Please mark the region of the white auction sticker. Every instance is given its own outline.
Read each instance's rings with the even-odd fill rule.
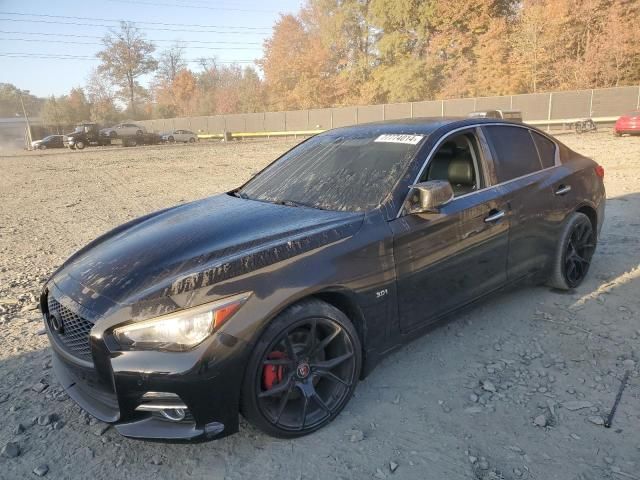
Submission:
[[[415,145],[419,143],[424,137],[423,135],[399,134],[382,134],[374,140],[375,142],[398,143],[408,144]]]

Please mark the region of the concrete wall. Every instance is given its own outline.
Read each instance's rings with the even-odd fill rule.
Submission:
[[[393,119],[450,116],[465,116],[473,110],[507,109],[521,110],[525,121],[536,121],[618,116],[640,108],[640,86],[516,95],[425,101],[419,102],[278,112],[221,115],[204,117],[190,117],[139,122],[151,130],[160,132],[178,128],[190,129],[200,133],[284,131],[301,131],[332,128]]]

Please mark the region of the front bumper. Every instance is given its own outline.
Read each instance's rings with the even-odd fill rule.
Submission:
[[[239,395],[247,352],[246,343],[223,333],[215,334],[193,350],[186,352],[130,351],[110,352],[101,340],[91,337],[92,362],[78,358],[65,350],[64,344],[53,330],[47,318],[46,306],[44,312],[46,328],[53,352],[53,368],[56,376],[70,397],[82,408],[97,419],[112,424],[119,433],[126,437],[173,441],[193,441],[220,438],[238,431]],[[177,395],[187,408],[187,414],[183,420],[177,421],[168,420],[157,412],[141,411],[135,409],[143,403],[142,396],[149,392],[164,392]]]

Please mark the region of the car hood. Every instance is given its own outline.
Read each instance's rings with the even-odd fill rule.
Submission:
[[[82,295],[103,296],[116,303],[122,304],[179,294],[256,270],[351,236],[358,230],[364,217],[362,213],[334,212],[302,207],[293,207],[237,198],[227,194],[223,194],[154,213],[121,226],[97,239],[72,256],[51,278],[55,284],[65,283],[70,278],[87,289]]]

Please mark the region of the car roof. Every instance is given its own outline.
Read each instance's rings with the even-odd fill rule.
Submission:
[[[522,126],[521,122],[513,122],[507,119],[485,118],[449,117],[423,117],[418,118],[391,120],[382,121],[337,128],[326,131],[323,135],[335,135],[335,134],[359,136],[400,133],[409,133],[425,135],[429,135],[439,129],[447,130],[468,125],[472,125],[484,123],[502,123]]]

